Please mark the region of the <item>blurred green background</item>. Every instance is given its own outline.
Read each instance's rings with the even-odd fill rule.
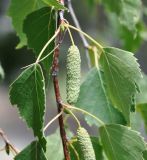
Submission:
[[[11,141],[15,146],[21,149],[31,141],[33,137],[31,130],[27,129],[24,122],[19,118],[16,109],[12,107],[9,101],[9,97],[8,93],[9,89],[8,87],[11,83],[21,71],[21,67],[23,67],[33,62],[34,60],[34,55],[31,50],[29,50],[25,47],[21,49],[17,50],[15,48],[19,41],[19,40],[12,26],[11,20],[6,14],[9,4],[10,0],[0,0],[0,61],[4,70],[5,74],[5,78],[0,87],[0,127],[4,130]],[[114,24],[110,24],[108,18],[105,13],[103,6],[97,5],[94,7],[89,7],[88,1],[82,0],[73,0],[73,6],[83,30],[89,34],[105,46],[110,45],[108,46],[122,47],[120,36],[119,38]],[[65,39],[61,48],[60,63],[60,72],[59,76],[63,100],[65,97],[65,61],[65,55],[69,45],[70,45],[69,40],[67,36],[65,36]],[[146,54],[147,46],[147,41],[146,43],[147,36],[147,32],[144,31],[142,36],[144,37],[139,48],[135,48],[134,51],[143,71],[147,74],[147,52]],[[46,119],[48,122],[56,113],[56,108],[53,89],[52,88],[52,84],[50,84],[48,94],[48,100],[47,98],[48,105],[48,109]],[[81,51],[82,61],[82,78],[84,77],[88,70],[86,59],[81,41],[77,33],[73,32],[76,44],[78,45]],[[0,152],[0,160],[7,160],[12,159],[12,155],[11,157],[6,156],[4,152]],[[49,129],[48,133],[53,132],[56,128],[58,123],[56,121]],[[66,13],[65,16],[67,20],[73,23],[68,13]],[[144,15],[143,19],[147,24],[147,16]],[[93,126],[93,128],[90,132],[94,134],[96,130]],[[0,149],[4,144],[0,138]],[[71,123],[74,131],[74,125],[71,119],[69,119],[70,123]],[[144,0],[144,4],[147,4],[147,0]],[[84,123],[85,127],[87,125]]]

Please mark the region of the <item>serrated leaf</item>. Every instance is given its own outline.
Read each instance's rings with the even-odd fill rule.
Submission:
[[[78,154],[79,160],[83,160],[83,156],[79,145],[77,141],[77,139],[74,139],[72,143],[71,142],[72,146],[70,145],[69,145],[71,160],[77,160],[77,156]],[[96,160],[103,160],[102,147],[99,142],[99,139],[96,137],[90,137],[92,143],[96,158]],[[76,154],[77,152],[77,155]]]
[[[5,77],[4,71],[0,63],[0,80],[4,79],[4,75]]]
[[[120,112],[122,112],[129,125],[130,121],[130,113],[131,105],[135,103],[131,100],[136,94],[138,90],[137,83],[139,78],[140,79],[141,78],[141,74],[140,70],[139,65],[136,61],[136,59],[131,52],[129,52],[115,48],[104,48],[104,52],[101,54],[100,61],[101,66],[104,72],[104,77],[103,79],[106,84],[107,91],[108,97],[109,97],[111,101],[113,106],[117,108]]]
[[[26,16],[32,12],[33,11],[42,7],[43,5],[42,1],[40,0],[24,0],[20,2],[20,0],[11,0],[11,2],[8,12],[9,16],[12,18],[12,22],[15,29],[20,39],[20,43],[18,44],[17,48],[20,48],[26,45],[27,44],[27,40],[25,34],[23,32],[23,22]]]
[[[12,105],[16,105],[19,111],[20,115],[27,123],[28,127],[33,129],[34,135],[38,137],[42,145],[45,149],[45,141],[43,137],[44,136],[43,134],[44,116],[45,109],[46,103],[45,84],[43,74],[40,65],[36,65],[28,68],[24,71],[22,73],[13,83],[10,87],[10,100]]]
[[[37,57],[40,52],[49,39],[54,35],[56,26],[55,15],[55,11],[48,7],[45,7],[41,9],[36,11],[35,11],[29,15],[27,17],[24,22],[24,34],[25,32],[27,37],[28,43],[28,47],[33,49],[35,53],[36,57]],[[49,75],[50,70],[49,70],[52,64],[52,55],[51,55],[42,62],[47,76]],[[54,42],[55,41],[51,42],[45,51],[43,55],[43,57],[53,50],[54,48]]]
[[[36,141],[33,142],[22,151],[13,159],[15,160],[47,160],[47,159],[43,150],[40,144]]]
[[[84,109],[97,117],[106,123],[114,123],[125,124],[125,121],[123,117],[120,112],[115,109],[110,103],[110,102],[107,97],[105,87],[103,83],[100,71],[96,68],[93,68],[88,74],[85,80],[82,84],[80,88],[80,92],[78,100],[76,104],[74,105],[80,108]],[[92,125],[96,123],[91,117],[87,116],[86,115],[87,122]]]
[[[143,103],[145,104],[138,104],[137,107],[137,111],[139,111],[140,112],[144,122],[145,130],[146,128],[146,134],[147,132],[147,103]]]
[[[43,2],[50,6],[55,8],[57,10],[66,10],[67,8],[62,5],[59,1],[55,0],[42,0]]]
[[[47,147],[46,156],[48,159],[49,160],[63,160],[64,157],[62,144],[59,132],[57,130],[55,133],[47,137]]]
[[[146,145],[143,139],[139,134],[139,132],[134,131],[127,127],[119,125],[113,124],[111,125],[107,125],[100,127],[99,131],[100,133],[101,142],[104,150],[109,160],[143,160],[143,156],[142,152],[146,149]]]
[[[104,3],[104,4],[109,10],[113,12],[117,15],[119,20],[121,24],[127,28],[129,30],[133,32],[134,32],[134,36],[136,31],[136,26],[139,21],[142,14],[142,4],[141,0],[114,0],[112,4],[112,1],[110,0],[103,0],[102,3]]]

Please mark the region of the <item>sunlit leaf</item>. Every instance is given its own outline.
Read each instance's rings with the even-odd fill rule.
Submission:
[[[141,78],[141,74],[140,70],[139,65],[136,61],[136,59],[131,52],[129,52],[115,48],[104,48],[104,52],[101,55],[100,61],[101,67],[104,72],[103,80],[106,85],[107,91],[108,96],[112,103],[114,107],[115,107],[121,112],[122,112],[125,118],[128,123],[130,122],[130,110],[133,103],[134,105],[133,98],[136,94],[138,91],[137,83],[139,78]]]

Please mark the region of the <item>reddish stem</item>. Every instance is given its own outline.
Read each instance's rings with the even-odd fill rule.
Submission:
[[[57,48],[54,53],[54,58],[53,63],[52,74],[53,78],[54,88],[56,99],[56,101],[58,109],[58,113],[60,113],[62,111],[63,107],[61,102],[62,102],[60,94],[59,84],[57,75],[59,67],[58,66],[59,49],[60,48]],[[64,126],[63,115],[61,115],[58,119],[59,121],[60,133],[62,141],[63,147],[64,152],[65,160],[70,160],[70,157],[67,145],[68,143]]]
[[[63,110],[62,102],[60,94],[59,82],[58,79],[59,63],[59,55],[60,53],[59,46],[56,50],[55,48],[54,55],[52,69],[52,73],[54,88],[56,99],[57,106],[58,110],[58,114],[59,113]],[[65,160],[70,160],[70,155],[68,149],[68,145],[67,147],[68,141],[66,135],[66,134],[64,126],[63,115],[62,115],[57,119],[59,120],[60,134],[62,141],[63,148]],[[60,30],[60,34],[59,32],[57,39],[56,37],[56,44],[60,44],[62,40],[62,34]],[[64,13],[63,11],[59,11],[59,24],[62,23],[62,19],[61,16],[62,18]],[[61,0],[63,1],[59,1],[63,4],[64,4],[64,0]]]

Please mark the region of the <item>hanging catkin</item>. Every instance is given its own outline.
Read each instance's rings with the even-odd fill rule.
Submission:
[[[81,150],[82,154],[84,160],[96,160],[95,154],[94,151],[90,137],[86,129],[82,127],[79,127],[77,131],[77,138],[79,146]]]
[[[69,104],[73,104],[76,103],[77,99],[78,99],[80,88],[80,82],[81,66],[81,60],[79,50],[77,47],[78,46],[73,45],[69,48],[67,56],[67,74],[66,87],[67,97],[67,101]]]

